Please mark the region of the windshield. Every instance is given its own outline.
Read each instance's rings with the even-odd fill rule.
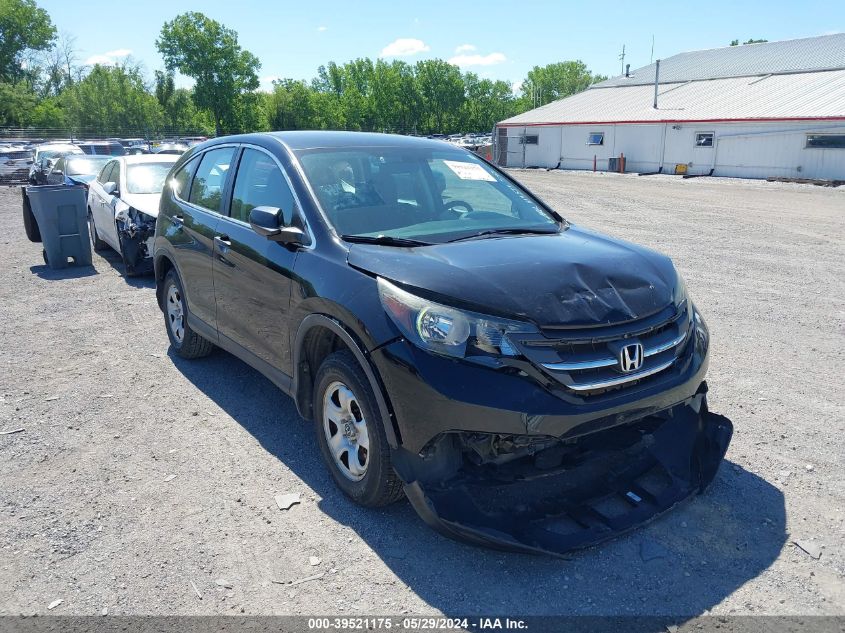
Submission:
[[[107,155],[100,158],[79,158],[67,159],[65,171],[66,175],[86,175],[97,174],[106,162],[111,159]]]
[[[363,147],[359,148],[304,150],[297,154],[304,171],[327,218],[341,236],[374,237],[383,236],[437,243],[499,231],[556,232],[559,228],[557,221],[519,188],[480,160],[463,152],[448,149]]]
[[[127,168],[127,179],[126,188],[128,193],[137,194],[154,194],[161,193],[165,179],[175,161],[173,163],[169,162],[144,163],[129,165]]]

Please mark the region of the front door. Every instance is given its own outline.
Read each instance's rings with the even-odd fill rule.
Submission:
[[[221,219],[215,236],[213,271],[217,310],[218,335],[227,337],[254,355],[286,374],[290,374],[289,311],[292,272],[297,250],[269,240],[253,231],[249,224],[249,211],[258,206],[278,207],[284,211],[285,222],[291,222],[295,209],[294,198],[280,165],[270,154],[259,148],[245,147],[240,158],[233,187],[229,216]]]

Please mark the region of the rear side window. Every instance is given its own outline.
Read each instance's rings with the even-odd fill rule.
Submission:
[[[243,153],[238,169],[234,187],[230,214],[232,218],[248,223],[250,210],[261,205],[282,209],[287,226],[293,223],[294,199],[282,172],[273,159],[262,151],[246,148]]]
[[[231,147],[209,150],[204,154],[192,182],[189,198],[190,202],[213,212],[220,212],[223,190],[235,149]]]

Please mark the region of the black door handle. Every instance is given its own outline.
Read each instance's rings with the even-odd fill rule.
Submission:
[[[215,241],[227,247],[231,247],[231,242],[229,236],[225,235],[219,235],[214,237]]]
[[[172,220],[177,224],[181,225],[184,224],[184,217],[181,215],[174,215],[173,217],[172,215]]]

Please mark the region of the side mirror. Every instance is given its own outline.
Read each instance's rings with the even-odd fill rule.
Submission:
[[[113,182],[108,182],[103,185],[104,192],[108,195],[117,196],[119,195],[117,184]]]
[[[301,229],[291,226],[284,226],[282,210],[276,207],[261,206],[251,209],[249,216],[249,223],[254,231],[270,240],[284,244],[296,245],[304,243],[305,237]]]

